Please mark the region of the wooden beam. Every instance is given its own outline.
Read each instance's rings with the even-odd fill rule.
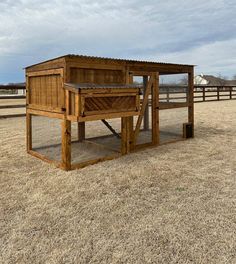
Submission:
[[[132,151],[134,148],[134,130],[133,126],[134,122],[134,118],[135,117],[131,116],[126,118],[128,118],[127,123],[128,121],[129,140],[129,151]]]
[[[63,119],[65,118],[64,114],[51,112],[39,110],[31,109],[32,108],[27,108],[27,112],[34,115],[44,116],[52,118],[56,118]]]
[[[105,119],[103,119],[101,120],[104,125],[118,138],[120,139],[121,137],[113,128]]]
[[[57,107],[51,107],[45,106],[39,105],[41,106],[34,104],[28,104],[28,106],[27,107],[31,109],[42,111],[44,111],[52,113],[59,113],[63,114],[64,112],[63,108]]]
[[[71,110],[70,112],[71,108],[70,110],[71,99],[70,101],[71,96],[71,92],[67,90],[65,92],[65,98],[66,102],[65,100],[66,111],[66,115],[71,115]]]
[[[152,141],[153,145],[158,145],[160,140],[159,137],[159,99],[159,74],[157,73],[155,73],[152,89]]]
[[[148,83],[147,88],[144,95],[142,106],[136,125],[134,133],[134,146],[136,145],[137,139],[141,125],[143,117],[146,107],[146,106],[148,102],[148,98],[153,84],[153,80],[154,80],[153,74],[152,74]]]
[[[80,116],[79,119],[80,122],[87,121],[99,120],[104,119],[104,117],[107,119],[117,118],[124,117],[139,115],[139,111],[131,111],[127,112],[123,111],[124,112],[105,113],[96,115],[86,116]]]
[[[127,124],[127,128],[126,129],[128,134],[127,137],[127,152],[129,152],[133,150],[134,148],[134,130],[133,126],[134,122],[134,117],[133,115],[129,115],[126,120]],[[134,79],[133,72],[132,74],[129,70],[129,67],[126,67],[126,78],[125,83],[128,84],[133,84]],[[140,106],[140,96],[138,93],[136,96],[136,106],[139,112]]]
[[[70,170],[71,168],[71,121],[64,119],[61,124],[62,130],[62,165],[65,170]]]
[[[64,169],[64,168],[61,163],[57,161],[51,160],[47,157],[46,156],[39,153],[33,150],[29,150],[28,153],[33,156],[38,158],[41,159],[41,160],[54,165],[59,168]]]
[[[127,117],[122,117],[121,120],[121,154],[123,155],[127,154],[128,150],[127,149],[128,142],[127,137],[128,137],[127,132],[127,125],[128,125],[127,121]]]
[[[71,167],[72,171],[74,169],[78,169],[83,168],[87,166],[95,164],[101,162],[114,159],[118,157],[120,157],[120,153],[115,153],[115,154],[108,156],[104,157],[91,160],[83,162],[78,163],[76,164],[72,164]]]
[[[133,122],[133,117],[122,117],[121,120],[121,151],[122,155],[129,154],[132,149],[132,141],[133,129],[133,125],[132,120]]]
[[[144,130],[149,130],[149,106],[147,106],[145,110],[144,117]],[[148,76],[143,76],[143,81],[144,93],[144,95],[147,88],[148,80]]]
[[[58,74],[63,75],[63,68],[58,68],[60,69],[56,69],[44,70],[38,71],[38,70],[34,72],[28,72],[27,71],[26,76],[30,77],[35,76],[40,76],[51,75]]]
[[[171,103],[160,102],[159,105],[159,109],[162,110],[168,109],[179,108],[188,107],[189,104],[188,103],[184,103],[180,102],[181,103],[172,102],[174,103],[170,102]]]
[[[189,87],[188,96],[188,105],[189,103],[188,110],[188,122],[191,123],[192,123],[193,135],[194,138],[194,69],[192,66],[192,70],[189,74],[188,72],[188,89]]]
[[[79,94],[75,94],[75,114],[78,118],[80,111],[79,98],[80,100]]]

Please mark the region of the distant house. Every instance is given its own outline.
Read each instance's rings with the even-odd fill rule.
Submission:
[[[226,80],[222,78],[213,76],[214,75],[207,75],[201,74],[194,77],[194,84],[197,85],[214,86],[220,86],[231,85],[235,85],[236,87],[236,80]]]

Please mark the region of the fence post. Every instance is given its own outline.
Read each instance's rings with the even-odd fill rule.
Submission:
[[[203,95],[203,102],[205,102],[205,87],[202,87],[203,91],[202,89]]]
[[[168,104],[169,102],[169,98],[170,100],[169,93],[169,87],[167,87],[166,90],[166,98]]]
[[[229,94],[231,100],[232,98],[232,88],[231,86],[229,91],[230,93]]]
[[[217,99],[219,102],[220,98],[220,90],[219,92],[220,87],[217,87]]]

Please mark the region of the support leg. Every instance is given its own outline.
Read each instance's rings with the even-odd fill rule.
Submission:
[[[192,69],[193,70],[189,73],[188,74],[188,89],[189,87],[188,96],[188,122],[192,124],[192,135],[194,138],[194,70]]]
[[[63,120],[62,121],[62,167],[66,170],[70,170],[71,168],[71,121],[65,119]]]
[[[129,142],[129,146],[128,150],[129,152],[133,150],[134,148],[134,126],[133,128],[134,122],[134,118],[135,117],[131,116],[127,118],[128,120],[127,119],[128,125],[128,130],[129,136],[128,140]]]
[[[156,73],[154,78],[152,90],[152,144],[154,145],[158,145],[159,143],[159,75],[160,74]]]
[[[130,120],[130,117],[122,117],[121,120],[121,151],[122,155],[124,155],[130,152],[130,128],[129,124]]]

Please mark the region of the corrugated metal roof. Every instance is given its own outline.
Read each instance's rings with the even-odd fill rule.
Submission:
[[[107,60],[120,61],[124,62],[139,63],[144,63],[161,64],[168,64],[175,65],[188,66],[192,66],[194,65],[180,64],[171,63],[161,62],[157,62],[142,60],[125,59],[119,58],[102,57],[93,56],[81,55],[71,54],[69,54],[62,57],[67,57],[76,58],[76,57],[88,59],[98,59]]]
[[[156,64],[167,65],[184,66],[195,66],[193,65],[184,64],[180,64],[161,62],[157,62],[142,60],[124,59],[120,58],[116,58],[102,57],[96,56],[80,55],[72,54],[68,54],[66,55],[65,55],[48,60],[32,65],[25,67],[27,68],[41,64],[47,62],[62,58],[76,58],[96,60],[97,59],[111,61],[123,62],[134,63],[143,63]]]
[[[132,84],[123,85],[121,84],[102,84],[102,85],[91,83],[65,83],[66,86],[71,87],[77,89],[121,89],[136,88],[140,88],[144,87],[142,85]]]

